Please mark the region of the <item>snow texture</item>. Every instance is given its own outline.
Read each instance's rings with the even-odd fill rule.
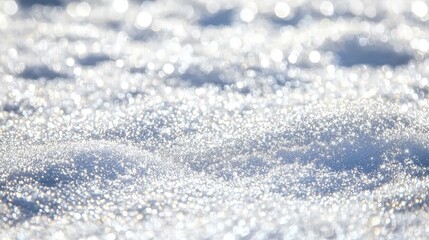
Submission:
[[[429,233],[429,31],[429,2],[420,0],[376,1],[368,0],[320,1],[168,0],[147,1],[141,0],[2,0],[0,4],[0,163],[0,239],[388,239],[429,239]]]

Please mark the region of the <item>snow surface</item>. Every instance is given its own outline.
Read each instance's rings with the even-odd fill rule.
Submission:
[[[371,0],[321,1],[293,0],[289,1],[199,0],[99,0],[76,1],[64,0],[2,0],[0,7],[0,239],[322,239],[429,239],[429,124],[428,120],[429,68],[429,2],[420,0],[376,1]]]

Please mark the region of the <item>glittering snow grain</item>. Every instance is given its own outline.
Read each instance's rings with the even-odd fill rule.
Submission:
[[[252,1],[230,0],[226,1],[56,0],[6,0],[0,2],[0,168],[0,239],[373,239],[429,239],[429,113],[428,109],[429,79],[428,61],[429,47],[428,3],[420,0],[382,1]]]

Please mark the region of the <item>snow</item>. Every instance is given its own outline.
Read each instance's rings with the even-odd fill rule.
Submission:
[[[427,239],[429,235],[429,146],[428,71],[429,36],[427,3],[423,1],[328,1],[229,1],[54,0],[7,0],[0,3],[0,150],[0,239],[316,239],[327,238],[350,239]]]

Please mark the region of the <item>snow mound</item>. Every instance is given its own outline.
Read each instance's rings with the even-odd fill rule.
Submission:
[[[0,2],[0,158],[0,239],[216,239],[429,239],[429,135],[428,3],[420,0],[378,1],[365,0],[331,1],[229,1],[171,0],[148,1],[138,0],[8,0]]]

